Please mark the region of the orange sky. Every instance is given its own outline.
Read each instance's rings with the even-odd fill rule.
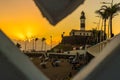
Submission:
[[[0,27],[11,39],[15,39],[22,40],[28,38],[34,37],[38,37],[40,38],[44,37],[47,39],[47,43],[51,42],[50,41],[50,36],[53,36],[53,42],[56,44],[60,42],[61,38],[62,31],[63,32],[65,32],[65,35],[69,35],[69,32],[73,29],[80,29],[79,26],[80,22],[79,21],[81,11],[84,10],[86,14],[86,29],[91,29],[96,27],[97,25],[92,22],[97,22],[100,20],[94,16],[98,16],[95,14],[95,10],[99,9],[101,5],[100,2],[105,1],[109,2],[112,0],[86,0],[84,4],[83,5],[78,7],[75,11],[60,22],[55,26],[50,25],[48,21],[44,18],[43,17],[37,7],[33,1],[34,0],[0,0]],[[120,14],[113,19],[113,32],[116,34],[120,32],[119,24],[120,22]],[[120,2],[119,0],[114,0],[114,3],[119,2]]]

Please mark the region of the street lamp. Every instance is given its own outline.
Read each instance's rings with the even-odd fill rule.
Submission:
[[[52,48],[52,36],[50,36],[51,42],[51,50]]]
[[[33,40],[33,52],[35,50],[34,47],[34,37]]]
[[[95,16],[99,18],[99,21],[98,22],[94,22],[92,23],[97,24],[97,30],[99,30],[101,17],[99,16]]]
[[[26,53],[26,48],[27,44],[26,41],[28,40],[24,40],[24,45],[25,43],[24,48],[25,46],[24,50]]]
[[[99,23],[97,22],[92,22],[97,25],[96,28],[96,30],[99,30]]]

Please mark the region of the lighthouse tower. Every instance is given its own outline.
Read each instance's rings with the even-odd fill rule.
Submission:
[[[85,15],[84,11],[81,12],[80,23],[80,30],[85,30],[85,18],[86,20]]]

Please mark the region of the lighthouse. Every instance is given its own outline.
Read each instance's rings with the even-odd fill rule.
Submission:
[[[86,20],[85,15],[84,11],[81,12],[80,21],[80,30],[85,30],[85,18]]]

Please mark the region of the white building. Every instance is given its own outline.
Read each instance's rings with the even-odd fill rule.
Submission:
[[[92,36],[92,34],[93,34],[91,30],[85,30],[85,22],[86,16],[85,18],[85,14],[82,10],[80,18],[80,30],[74,30],[74,29],[70,32],[70,36]]]
[[[70,36],[92,36],[92,31],[90,30],[73,30],[70,32]]]

